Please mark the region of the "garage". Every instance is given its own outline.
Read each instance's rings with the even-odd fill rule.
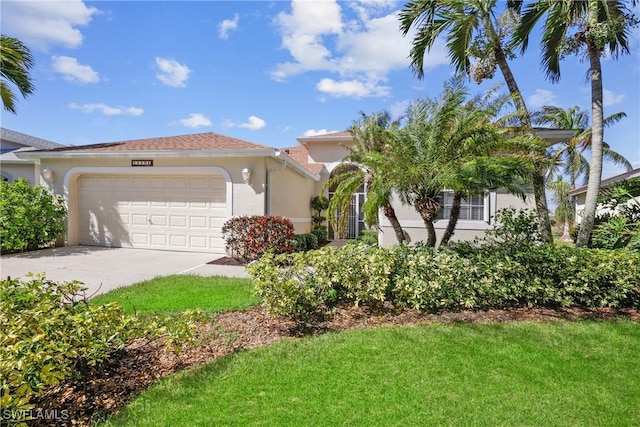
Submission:
[[[163,250],[220,253],[225,252],[221,229],[227,218],[226,182],[222,175],[110,175],[81,175],[78,181],[78,207],[79,243],[85,245],[123,247]]]

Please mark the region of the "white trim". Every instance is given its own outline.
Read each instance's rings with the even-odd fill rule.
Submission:
[[[256,157],[273,156],[275,149],[271,148],[249,149],[223,150],[155,150],[107,151],[95,151],[88,148],[92,151],[77,152],[71,151],[61,151],[45,152],[41,151],[25,152],[16,153],[16,157],[26,159],[53,158],[182,158],[205,157]]]
[[[63,186],[63,196],[68,209],[69,207],[69,184],[72,179],[77,178],[81,175],[86,174],[119,175],[217,175],[222,175],[226,183],[226,196],[227,218],[233,217],[233,183],[230,174],[224,169],[219,167],[209,166],[207,167],[157,167],[143,168],[121,167],[78,167],[70,169],[65,175]]]

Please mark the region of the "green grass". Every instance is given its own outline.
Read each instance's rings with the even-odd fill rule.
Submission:
[[[640,425],[640,324],[631,322],[610,323],[598,322],[524,323],[434,325],[416,327],[361,330],[282,342],[272,346],[233,355],[165,379],[134,400],[120,415],[112,418],[107,424],[119,426],[209,426],[213,425],[306,426],[341,425],[374,426],[448,425],[505,426],[627,426]]]
[[[96,304],[105,304],[111,302],[115,302],[122,306],[127,313],[154,314],[176,313],[189,309],[199,309],[206,312],[215,312],[247,308],[259,304],[259,299],[253,294],[253,287],[249,279],[220,277],[205,277],[193,275],[176,275],[157,278],[114,290],[105,294],[94,297],[91,301]]]

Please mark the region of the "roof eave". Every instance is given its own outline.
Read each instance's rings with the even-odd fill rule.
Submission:
[[[288,155],[284,151],[280,150],[274,150],[271,157],[277,160],[284,160],[286,164],[296,171],[302,175],[310,178],[316,181],[320,181],[320,175],[313,173]]]
[[[76,158],[87,158],[91,159],[102,158],[140,158],[144,157],[161,158],[183,158],[206,157],[253,157],[270,156],[274,154],[274,149],[264,149],[259,149],[210,150],[161,150],[149,151],[145,150],[117,151],[87,151],[83,152],[63,151],[36,151],[16,153],[16,156],[22,159],[53,159]]]

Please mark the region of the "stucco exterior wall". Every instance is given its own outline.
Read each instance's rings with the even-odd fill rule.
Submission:
[[[26,178],[29,183],[36,186],[39,182],[39,176],[36,176],[36,171],[37,165],[30,163],[5,163],[3,162],[0,166],[1,175],[7,178],[9,182],[12,182],[19,178]]]
[[[303,176],[289,167],[271,173],[271,190],[269,195],[270,199],[270,213],[273,215],[283,216],[288,218],[293,222],[296,233],[306,233],[310,231],[312,226],[310,201],[314,195],[315,181],[307,177]],[[269,168],[278,167],[278,163],[271,160]]]
[[[520,197],[512,195],[503,190],[488,193],[485,199],[485,221],[458,221],[452,241],[470,241],[477,237],[483,237],[486,230],[493,227],[496,210],[507,208],[524,209],[534,209],[533,196],[528,197],[524,202]],[[426,241],[427,235],[423,220],[413,207],[402,205],[396,197],[393,204],[398,218],[404,230],[409,236],[412,243]],[[381,213],[380,218],[381,229],[379,235],[379,243],[386,248],[398,243],[393,229],[387,219]],[[437,241],[440,242],[449,220],[440,220],[433,223],[436,230]]]
[[[63,195],[67,203],[69,211],[67,225],[67,245],[77,244],[78,238],[78,178],[84,174],[143,174],[147,175],[196,174],[216,173],[214,167],[224,171],[232,180],[227,186],[227,191],[231,190],[231,211],[233,216],[248,215],[260,215],[265,213],[266,168],[263,157],[249,158],[155,158],[153,167],[131,167],[131,158],[113,158],[41,159],[41,170],[48,167],[54,171],[55,177],[51,184],[43,183],[51,188],[55,194]],[[242,177],[242,170],[245,166],[252,170],[251,183],[245,184]],[[151,158],[141,153],[140,160]]]
[[[334,142],[321,141],[323,142],[309,143],[306,144],[309,152],[309,161],[312,163],[322,163],[329,165],[341,161],[349,152],[349,147],[354,143],[350,141]]]

